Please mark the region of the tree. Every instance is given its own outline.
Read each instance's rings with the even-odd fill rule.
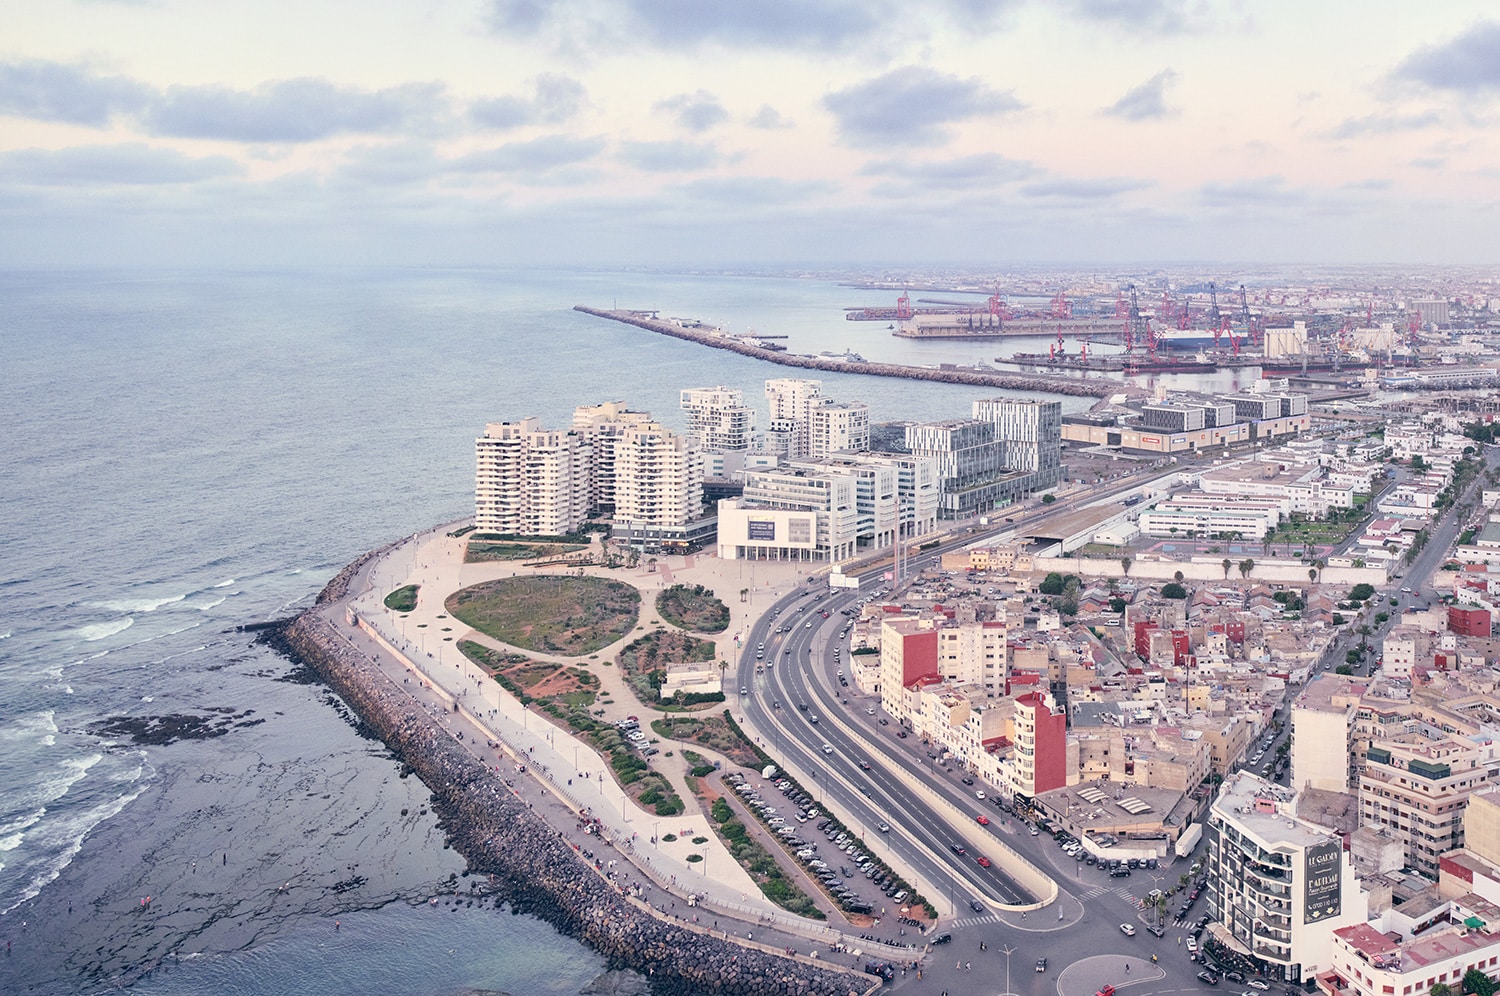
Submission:
[[[1039,593],[1051,596],[1062,594],[1064,587],[1064,578],[1059,572],[1049,572],[1038,587]]]
[[[1126,555],[1121,557],[1120,560],[1123,574],[1127,576],[1133,561],[1130,556]]]
[[[1182,585],[1175,582],[1171,582],[1163,586],[1161,593],[1164,598],[1181,600],[1187,598],[1187,591]]]
[[[1308,574],[1310,582],[1316,583],[1319,571],[1317,567],[1315,566],[1309,568]]]
[[[1055,495],[1050,493],[1042,495],[1041,503],[1045,505],[1053,503],[1057,500]]]
[[[1117,614],[1122,614],[1126,611],[1127,603],[1124,598],[1116,596],[1109,599],[1109,606],[1112,611]]]
[[[1343,664],[1336,667],[1336,674],[1343,675],[1352,675],[1353,671],[1352,666],[1348,664]]]
[[[1255,564],[1252,559],[1246,558],[1239,563],[1238,568],[1243,578],[1247,578],[1253,570]]]
[[[1480,969],[1471,967],[1464,975],[1462,981],[1462,990],[1467,993],[1472,993],[1478,996],[1493,996],[1497,987],[1496,982]]]
[[[1444,983],[1436,983],[1430,988],[1428,996],[1454,996],[1451,987]]]
[[[1184,575],[1182,571],[1179,570],[1174,573],[1174,581],[1180,585],[1184,580]]]
[[[1233,565],[1232,561],[1228,558],[1224,558],[1221,563],[1224,572],[1224,576],[1227,581],[1230,571]]]

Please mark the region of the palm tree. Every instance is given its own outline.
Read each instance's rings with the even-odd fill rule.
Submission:
[[[1308,574],[1310,582],[1316,583],[1319,572],[1317,566],[1309,567]]]
[[[1127,576],[1132,563],[1132,559],[1130,556],[1126,555],[1120,558],[1123,574]]]
[[[1221,563],[1226,581],[1229,576],[1229,571],[1233,565],[1232,562],[1229,558],[1224,558]]]
[[[1238,568],[1243,578],[1248,578],[1255,565],[1252,559],[1246,558],[1239,563]]]
[[[1274,526],[1266,530],[1262,538],[1263,553],[1269,555],[1274,535],[1276,531]]]

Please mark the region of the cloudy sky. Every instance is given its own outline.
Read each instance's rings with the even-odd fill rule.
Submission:
[[[1500,18],[1492,0],[571,0],[7,0],[0,50],[0,263],[523,263],[646,264],[1180,261],[1351,262],[1495,262],[1500,253]]]

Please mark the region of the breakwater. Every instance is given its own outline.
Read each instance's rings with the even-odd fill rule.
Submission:
[[[1086,397],[1106,397],[1129,390],[1131,386],[1122,380],[1103,378],[1076,379],[1050,376],[871,362],[852,362],[827,357],[796,354],[765,348],[715,330],[684,327],[637,312],[598,309],[578,304],[573,310],[597,317],[620,322],[665,335],[713,348],[726,350],[778,365],[831,372],[949,383],[1022,391]]]
[[[295,618],[282,633],[284,646],[331,687],[358,716],[366,728],[426,784],[451,846],[467,860],[470,872],[492,877],[487,891],[506,901],[514,910],[539,917],[597,950],[616,968],[628,968],[648,977],[655,992],[668,996],[696,994],[815,996],[841,996],[872,991],[877,980],[833,966],[787,957],[656,915],[601,876],[564,834],[542,820],[506,786],[501,775],[472,754],[369,659],[345,640],[328,617],[365,556],[340,573],[318,599],[318,606]]]

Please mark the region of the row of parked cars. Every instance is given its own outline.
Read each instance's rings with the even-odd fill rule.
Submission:
[[[630,746],[641,751],[646,756],[651,756],[659,753],[659,749],[650,745],[648,738],[640,728],[639,720],[635,717],[630,717],[615,724]]]

